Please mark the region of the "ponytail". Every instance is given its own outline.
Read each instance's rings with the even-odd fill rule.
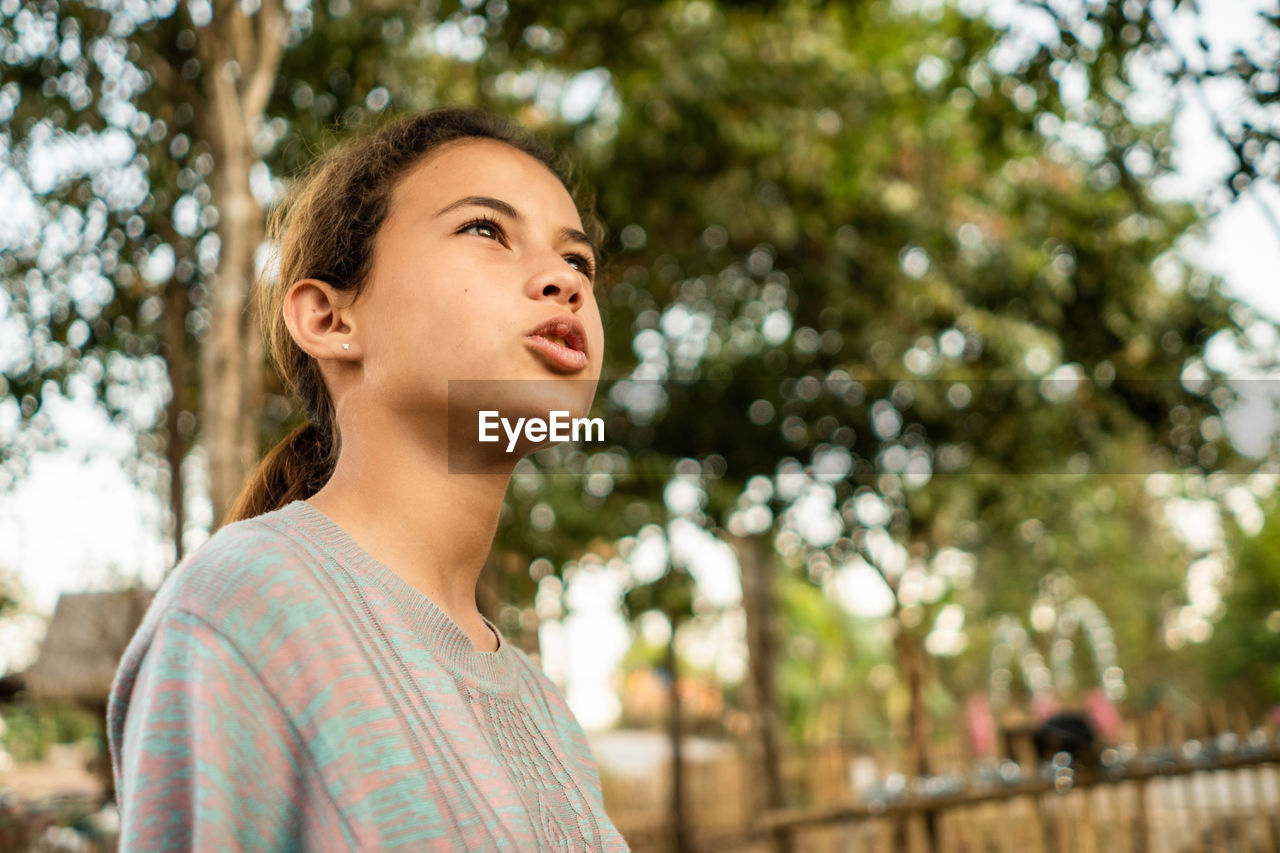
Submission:
[[[319,491],[332,475],[337,457],[337,442],[309,420],[292,431],[266,455],[250,477],[223,522],[230,523],[254,517],[274,510],[297,500],[304,500]]]

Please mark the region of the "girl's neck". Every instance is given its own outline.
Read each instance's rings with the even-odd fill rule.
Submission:
[[[423,593],[464,629],[481,651],[493,651],[497,644],[493,633],[485,626],[476,603],[476,587],[492,545],[504,495],[515,463],[491,467],[488,474],[451,473],[444,442],[423,442],[420,437],[380,430],[377,441],[350,440],[344,430],[342,449],[333,477],[308,502],[331,519],[372,556]],[[367,431],[353,431],[352,439]]]

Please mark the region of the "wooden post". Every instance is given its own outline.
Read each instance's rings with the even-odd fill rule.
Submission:
[[[1109,810],[1107,820],[1108,832],[1107,837],[1118,839],[1118,847],[1119,853],[1133,853],[1133,837],[1132,828],[1125,819],[1127,814],[1126,801],[1133,798],[1136,812],[1136,798],[1141,792],[1134,786],[1128,784],[1114,785],[1114,793],[1107,799]]]
[[[673,619],[671,635],[667,645],[665,663],[671,679],[669,695],[669,737],[671,748],[671,786],[670,811],[675,850],[679,853],[690,853],[693,849],[689,831],[685,792],[685,778],[683,758],[683,727],[681,701],[679,690],[679,669],[675,646],[678,622]]]
[[[1097,830],[1094,819],[1094,810],[1091,801],[1095,788],[1083,788],[1077,790],[1073,795],[1079,797],[1080,807],[1080,823],[1077,829],[1077,843],[1074,849],[1078,850],[1082,853],[1098,853],[1098,843]]]
[[[1051,792],[1041,796],[1042,810],[1049,810],[1053,812],[1053,835],[1054,853],[1072,853],[1074,846],[1071,842],[1070,833],[1070,796]]]
[[[1023,778],[1036,779],[1039,772],[1039,759],[1035,750],[1029,724],[1016,731],[1009,732],[1009,749],[1011,756],[1022,768]],[[1047,813],[1049,800],[1048,795],[1031,795],[1030,802],[1034,817],[1033,826],[1033,835],[1036,853],[1044,853],[1051,850],[1055,853],[1066,853],[1050,841],[1051,835],[1050,823]]]
[[[910,778],[920,779],[932,773],[930,753],[931,726],[924,700],[928,662],[920,640],[899,620],[894,642],[900,673],[907,687],[908,703],[907,735],[910,752]],[[920,815],[923,825],[925,851],[933,853],[937,850],[937,815],[932,812],[925,812]]]
[[[781,706],[776,682],[777,636],[774,570],[776,564],[771,540],[765,535],[730,539],[739,561],[744,607],[747,617],[748,683],[761,762],[756,777],[762,788],[764,809],[778,809],[785,805],[781,764],[782,731]],[[791,853],[793,846],[789,830],[780,829],[772,835],[776,851]]]
[[[1156,850],[1151,838],[1152,831],[1148,811],[1148,802],[1151,784],[1144,780],[1135,780],[1136,796],[1134,847],[1135,853],[1146,853]],[[1146,714],[1138,721],[1137,734],[1138,755],[1145,755],[1159,743],[1159,734],[1161,730],[1157,710]]]
[[[1230,802],[1223,802],[1219,808],[1217,795],[1221,790],[1221,773],[1211,772],[1202,775],[1199,781],[1205,782],[1205,790],[1197,794],[1197,801],[1207,822],[1205,833],[1206,843],[1212,850],[1226,847],[1229,843],[1229,834],[1232,821]],[[1218,719],[1214,712],[1214,706],[1211,702],[1208,707],[1200,707],[1196,709],[1198,739],[1203,750],[1210,745],[1219,730],[1216,725]],[[1190,784],[1194,787],[1196,783],[1196,775],[1192,774],[1189,778]]]
[[[1252,792],[1254,803],[1250,822],[1260,822],[1261,849],[1264,853],[1280,853],[1280,829],[1267,801],[1266,768],[1256,767],[1248,770],[1248,777],[1252,782]],[[1233,715],[1235,731],[1246,742],[1252,732],[1247,716],[1243,709],[1237,706]]]

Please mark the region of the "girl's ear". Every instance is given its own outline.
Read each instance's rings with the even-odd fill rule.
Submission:
[[[293,338],[302,350],[318,360],[347,360],[359,357],[353,313],[349,309],[350,300],[347,294],[318,279],[304,279],[293,283],[285,297],[282,308],[285,322]]]

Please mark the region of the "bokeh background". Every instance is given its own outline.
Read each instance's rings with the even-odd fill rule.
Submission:
[[[295,174],[319,152],[392,115],[442,104],[477,104],[513,117],[570,152],[610,231],[602,290],[609,352],[599,403],[606,443],[546,450],[517,469],[478,597],[483,610],[553,675],[591,735],[611,814],[636,850],[1278,850],[1280,804],[1280,502],[1276,412],[1280,388],[1280,7],[1263,0],[932,0],[595,2],[272,0],[95,3],[1,0],[0,42],[0,850],[110,850],[116,825],[100,720],[113,667],[157,583],[212,532],[257,457],[297,422],[295,408],[265,364],[248,295],[255,273],[271,264],[262,223]]]

